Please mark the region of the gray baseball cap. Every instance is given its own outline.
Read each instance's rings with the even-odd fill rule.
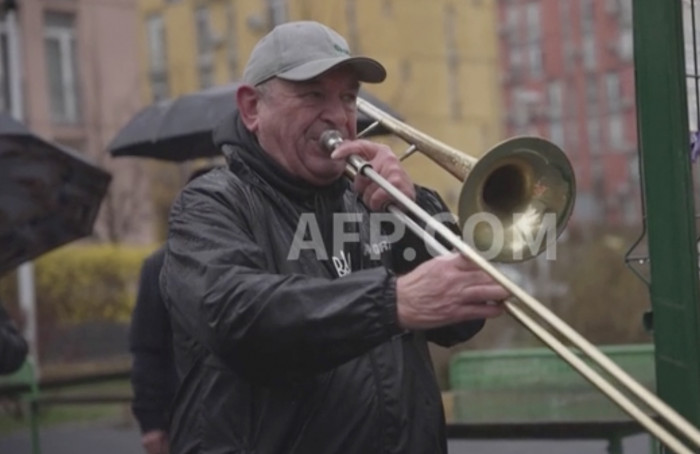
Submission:
[[[351,56],[346,39],[330,28],[317,22],[309,21],[288,22],[277,26],[259,41],[253,50],[243,74],[243,83],[257,85],[274,77],[292,81],[303,81],[312,79],[340,65],[351,66],[356,72],[360,82],[381,83],[386,78],[386,69],[377,61],[367,57]]]

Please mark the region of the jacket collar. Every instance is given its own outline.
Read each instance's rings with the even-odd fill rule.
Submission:
[[[259,144],[256,137],[244,126],[237,112],[225,118],[213,132],[213,138],[215,145],[221,149],[227,160],[230,169],[239,174],[248,174],[248,176],[262,180],[277,190],[295,199],[302,200],[307,200],[325,196],[330,197],[338,197],[344,192],[349,184],[342,178],[327,186],[316,186],[292,175],[265,152]]]

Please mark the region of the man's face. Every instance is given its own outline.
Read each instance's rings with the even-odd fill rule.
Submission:
[[[310,81],[302,82],[291,82],[278,79],[271,80],[260,89],[260,98],[257,108],[257,121],[254,130],[263,149],[268,153],[290,173],[312,184],[321,185],[329,184],[341,176],[346,164],[330,158],[330,153],[320,146],[319,139],[324,130],[337,129],[345,139],[354,139],[356,135],[356,99],[359,88],[359,84],[353,72],[341,67]]]

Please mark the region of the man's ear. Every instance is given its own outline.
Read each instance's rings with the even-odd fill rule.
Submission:
[[[258,123],[258,105],[260,101],[260,95],[254,87],[249,85],[241,85],[236,91],[236,99],[239,111],[240,117],[246,128],[252,132],[256,131]]]

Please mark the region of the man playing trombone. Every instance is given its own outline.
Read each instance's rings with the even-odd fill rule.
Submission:
[[[432,215],[448,211],[436,193],[413,185],[389,147],[356,138],[356,100],[360,82],[379,83],[385,79],[385,68],[372,58],[351,56],[346,41],[332,29],[315,22],[294,22],[278,26],[258,43],[248,61],[237,96],[238,114],[224,122],[214,136],[228,159],[228,168],[211,172],[188,185],[173,204],[161,287],[172,321],[180,385],[170,427],[172,454],[215,452],[271,454],[314,453],[446,453],[443,408],[428,353],[427,340],[448,346],[469,339],[481,329],[485,319],[501,315],[502,307],[487,302],[505,299],[507,292],[468,260],[457,254],[432,258],[423,241],[411,232],[393,236],[386,225],[373,222],[372,212],[381,212],[391,201],[386,190],[359,174],[352,185],[344,176],[347,158],[361,157],[398,190]],[[344,140],[331,154],[319,139],[327,130],[336,130]],[[393,240],[376,243],[378,230]]]

